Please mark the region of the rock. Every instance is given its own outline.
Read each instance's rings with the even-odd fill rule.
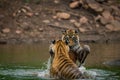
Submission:
[[[100,20],[101,16],[102,15],[99,15],[95,17],[95,21]]]
[[[37,12],[36,11],[35,16],[38,16],[40,14]]]
[[[53,19],[57,19],[57,16],[53,16],[52,15]]]
[[[114,20],[110,23],[112,24],[107,24],[105,27],[111,31],[120,31],[120,23],[118,21]]]
[[[100,20],[100,22],[104,25],[110,22],[109,21],[109,20],[103,17],[101,17]]]
[[[105,26],[108,30],[113,31],[114,31],[114,29],[113,25],[109,24],[108,24]]]
[[[79,31],[83,33],[86,31],[87,31],[87,30],[83,28],[79,28]]]
[[[89,7],[97,12],[102,12],[103,10],[104,9],[100,6],[99,2],[98,4],[95,0],[86,0],[87,3]]]
[[[51,22],[48,20],[43,20],[43,22],[47,24]]]
[[[60,26],[60,23],[58,22],[53,23],[56,25],[54,26]]]
[[[120,31],[120,22],[116,20],[112,20],[111,23],[114,27],[114,31]]]
[[[43,30],[43,28],[38,28],[38,29],[41,33]]]
[[[75,19],[71,19],[70,21],[71,23],[75,23],[77,21]]]
[[[98,24],[94,25],[98,28],[101,26]]]
[[[60,4],[60,0],[54,0],[54,3],[58,4],[59,2]]]
[[[114,10],[120,12],[118,7],[113,5],[109,6]]]
[[[88,19],[84,16],[82,17],[81,17],[79,21],[80,21],[81,24],[84,24],[88,22]]]
[[[23,8],[20,10],[25,13],[27,12],[27,10]]]
[[[77,8],[79,5],[79,1],[75,1],[69,4],[70,9],[71,8]]]
[[[74,25],[79,28],[81,25],[80,23],[76,22],[75,21]]]
[[[4,33],[9,33],[10,31],[10,29],[9,28],[5,28],[1,31]]]
[[[113,20],[113,17],[109,11],[105,10],[102,14],[103,17],[108,20]]]
[[[32,12],[32,9],[28,6],[23,6],[23,8],[30,12]]]
[[[34,32],[30,32],[29,34],[31,37],[35,37],[36,36]]]
[[[70,14],[63,12],[59,12],[56,14],[57,18],[64,19],[69,19],[70,18]]]
[[[23,31],[19,30],[14,31],[18,34],[23,33],[21,32]]]
[[[33,15],[33,13],[32,12],[28,12],[25,14],[29,17],[32,17]]]

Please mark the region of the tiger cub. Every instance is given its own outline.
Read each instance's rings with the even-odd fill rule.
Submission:
[[[79,66],[78,64],[79,68],[84,62],[87,56],[90,52],[90,47],[88,45],[84,45],[83,47],[80,45],[78,33],[76,30],[74,30],[68,29],[70,30],[65,30],[63,33],[62,37],[62,41],[66,42],[67,41],[70,48],[70,50],[69,54],[71,59],[76,63],[78,59],[79,62]]]
[[[59,41],[52,41],[54,42],[50,45],[51,53],[53,53],[54,56],[53,59],[50,70],[50,76],[51,78],[60,79],[76,79],[85,78],[85,76],[83,76],[83,75],[79,70],[78,66],[71,60],[68,53],[69,51],[69,47],[67,42],[63,42],[62,40],[57,40]]]

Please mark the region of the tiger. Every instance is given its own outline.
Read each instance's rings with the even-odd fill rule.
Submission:
[[[70,57],[73,61],[73,62],[77,64],[77,60],[79,63],[78,65],[79,67],[84,64],[85,60],[90,52],[90,47],[87,45],[82,46],[84,47],[81,46],[79,40],[78,31],[76,30],[69,29],[64,31],[63,30],[62,37],[62,41],[65,41],[63,42],[67,41],[70,48],[70,52],[69,53]]]
[[[69,49],[70,50],[67,42],[63,42],[62,40],[57,40],[59,41],[53,41],[51,45],[50,46],[51,54],[52,52],[54,56],[53,59],[50,69],[50,76],[51,78],[60,79],[81,79],[85,78],[85,77],[79,69],[77,65],[71,60],[68,53],[69,53]]]

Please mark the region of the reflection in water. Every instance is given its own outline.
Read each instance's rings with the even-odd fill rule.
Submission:
[[[37,80],[41,78],[36,77],[36,73],[38,73],[38,72],[42,74],[45,73],[46,66],[45,65],[49,57],[48,49],[49,45],[39,44],[33,45],[0,45],[0,80],[7,80],[5,79],[18,80],[20,77],[20,80],[21,80],[21,78],[25,80],[30,80],[28,79]],[[93,67],[97,68],[106,67],[106,65],[102,64],[105,62],[115,60],[120,60],[120,44],[118,43],[113,43],[109,44],[89,44],[91,48],[91,52],[88,56],[85,62],[85,66],[88,67]],[[97,78],[97,80],[119,80],[120,78],[118,78],[119,76],[115,75],[116,73],[99,69],[89,69],[90,71],[94,71],[98,73],[96,74],[100,74]],[[118,68],[117,71],[120,72],[120,68]],[[21,65],[23,66],[18,66]],[[114,77],[109,77],[112,76]],[[43,70],[44,68],[44,72]],[[119,72],[118,74],[120,74]]]
[[[98,67],[102,66],[100,67],[104,66],[103,63],[107,61],[115,60],[119,60],[120,58],[120,51],[119,47],[120,49],[120,44],[118,43],[113,43],[109,44],[90,44],[91,49],[91,53],[90,54],[86,60],[86,65],[88,66],[92,66],[90,65],[95,66],[100,66]]]
[[[21,64],[25,65],[23,64],[28,65],[35,65],[37,66],[42,65],[40,63],[47,60],[49,56],[48,49],[48,44],[47,46],[42,44],[40,45],[0,45],[0,64],[19,64],[23,65]]]

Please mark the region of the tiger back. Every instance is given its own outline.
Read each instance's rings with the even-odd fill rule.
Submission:
[[[54,56],[51,66],[50,71],[50,75],[52,78],[61,79],[75,79],[84,78],[84,77],[80,71],[79,71],[78,67],[70,58],[68,53],[69,51],[69,47],[66,43],[61,40],[57,40],[59,41],[54,42],[51,47],[52,50],[54,54]]]

